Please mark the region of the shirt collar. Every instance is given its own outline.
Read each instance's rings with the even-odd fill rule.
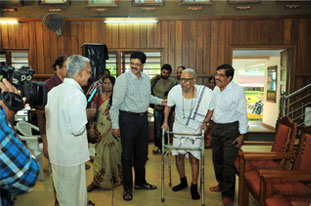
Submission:
[[[138,79],[136,75],[131,71],[127,71],[130,73],[130,77],[132,80],[137,79]],[[141,80],[143,77],[143,72],[140,72],[141,76]]]
[[[82,88],[81,87],[76,80],[75,80],[71,78],[64,78],[64,83],[69,84],[77,88],[83,92]]]

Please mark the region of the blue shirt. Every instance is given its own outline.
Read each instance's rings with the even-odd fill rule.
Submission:
[[[23,144],[16,136],[10,125],[6,119],[6,115],[4,110],[1,106],[0,117],[0,189],[6,191],[10,194],[21,194],[30,191],[35,184],[39,173],[39,167],[37,162]],[[0,199],[0,206],[3,200],[3,206],[7,205],[6,197],[1,196]]]
[[[114,87],[112,105],[110,111],[110,116],[112,124],[112,129],[119,129],[119,110],[138,113],[146,112],[148,108],[150,103],[153,104],[161,104],[162,99],[151,95],[151,85],[149,77],[145,73],[141,72],[141,77],[139,78],[134,74],[133,74],[131,70],[120,75],[116,80]]]

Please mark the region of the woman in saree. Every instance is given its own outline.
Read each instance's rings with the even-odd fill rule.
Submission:
[[[122,183],[121,153],[121,143],[119,138],[115,138],[112,134],[112,127],[109,115],[109,110],[111,105],[113,86],[115,82],[115,78],[111,76],[108,76],[103,79],[103,93],[100,94],[101,97],[95,96],[93,102],[95,106],[97,102],[97,98],[100,98],[99,102],[97,128],[96,132],[97,136],[97,142],[95,146],[96,151],[94,160],[93,165],[93,180],[91,184],[87,187],[87,191],[90,192],[97,188],[108,189],[112,189]]]

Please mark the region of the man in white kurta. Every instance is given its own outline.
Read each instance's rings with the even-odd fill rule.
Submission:
[[[175,106],[175,118],[173,126],[173,133],[186,133],[197,134],[201,133],[200,128],[203,122],[208,109],[212,94],[212,91],[208,88],[204,86],[195,84],[196,82],[195,77],[196,75],[194,69],[185,69],[182,73],[180,81],[180,84],[172,88],[168,95],[168,101],[165,110],[164,125],[163,123],[162,128],[168,129],[167,120],[171,107]],[[192,170],[192,176],[191,193],[192,199],[199,199],[200,195],[197,191],[197,181],[199,169],[200,151],[189,150],[173,149],[172,153],[176,158],[176,165],[180,176],[181,182],[180,184],[172,188],[173,191],[178,191],[187,187],[188,185],[185,174],[184,158],[189,156]],[[203,140],[202,140],[201,136],[197,136],[175,135],[173,141],[173,146],[178,147],[199,148]]]
[[[87,103],[86,98],[81,87],[87,85],[91,72],[90,64],[88,59],[79,55],[74,55],[68,58],[67,71],[67,78],[65,78],[63,83],[58,86],[53,88],[48,94],[48,102],[45,108],[46,113],[46,126],[48,145],[49,157],[52,167],[52,174],[58,201],[61,206],[87,206],[87,201],[86,182],[85,167],[84,163],[89,160],[88,146],[86,129],[87,119],[86,111]]]

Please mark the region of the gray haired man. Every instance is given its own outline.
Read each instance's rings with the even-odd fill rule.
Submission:
[[[45,108],[46,114],[46,126],[48,145],[49,157],[52,167],[53,182],[55,186],[56,194],[59,204],[63,206],[83,206],[87,205],[86,177],[85,170],[85,162],[89,160],[88,146],[86,129],[87,119],[86,110],[87,102],[81,86],[86,86],[91,75],[91,68],[88,59],[79,55],[73,55],[68,58],[67,69],[67,78],[65,78],[63,83],[52,89],[48,94],[48,102]]]

